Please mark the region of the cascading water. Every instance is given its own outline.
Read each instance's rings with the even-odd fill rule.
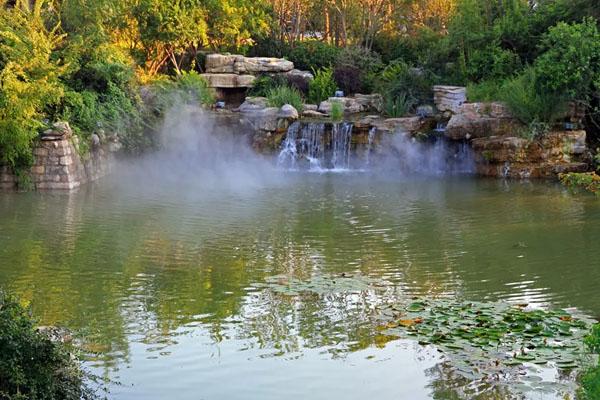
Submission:
[[[373,149],[373,145],[376,133],[377,133],[377,129],[376,127],[372,127],[369,131],[368,136],[368,143],[366,151],[365,162],[366,167],[370,166],[371,158],[371,153]]]
[[[350,169],[352,124],[348,123],[336,124],[332,125],[331,136],[326,133],[326,123],[307,123],[303,124],[296,122],[290,126],[278,157],[278,167],[291,170],[306,169],[313,171],[334,170],[345,170]]]
[[[350,150],[352,131],[353,125],[349,123],[337,123],[333,125],[331,142],[332,148],[332,162],[333,169],[342,170],[350,169]]]

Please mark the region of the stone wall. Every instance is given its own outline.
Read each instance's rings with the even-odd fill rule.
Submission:
[[[92,148],[83,157],[78,152],[79,145],[78,138],[72,135],[70,127],[65,123],[56,123],[53,128],[44,133],[33,149],[34,163],[29,172],[29,176],[35,190],[71,190],[77,188],[86,183],[94,181],[108,174],[112,164],[112,156],[105,146],[101,146],[97,138],[93,141]],[[9,190],[17,188],[17,178],[7,166],[0,168],[0,189]]]

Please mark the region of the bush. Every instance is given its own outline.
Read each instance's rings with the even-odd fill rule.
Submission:
[[[310,82],[309,87],[308,98],[309,102],[317,105],[321,102],[326,100],[334,95],[337,88],[336,82],[333,77],[333,73],[330,67],[314,72],[314,79]]]
[[[0,398],[16,400],[30,400],[55,399],[68,400],[91,399],[95,397],[91,390],[84,384],[84,374],[77,362],[72,357],[65,345],[53,342],[46,336],[36,331],[34,323],[29,313],[13,298],[0,291]]]
[[[344,108],[343,104],[339,101],[333,101],[331,105],[330,115],[331,119],[335,122],[340,122],[343,120],[344,114]]]
[[[291,87],[296,89],[304,95],[308,95],[309,90],[310,86],[311,80],[299,75],[288,74],[286,77],[286,82],[287,86]]]
[[[487,80],[479,83],[475,83],[471,82],[467,84],[467,95],[468,101],[473,102],[488,102],[495,101],[499,100],[502,92],[502,87],[505,81],[499,80]]]
[[[250,96],[259,97],[266,97],[271,89],[273,89],[277,87],[286,85],[285,81],[277,75],[277,79],[269,75],[261,75],[254,81],[254,85],[248,92]]]
[[[567,187],[570,191],[575,193],[583,190],[600,196],[600,176],[593,172],[591,173],[573,173],[561,174],[559,178],[562,184]],[[596,335],[593,335],[587,338],[586,343],[594,352],[600,354],[600,328],[596,327],[595,330]]]
[[[215,101],[215,97],[206,80],[195,71],[185,72],[184,70],[177,78],[177,87],[185,96],[184,100],[191,102],[197,102],[203,105],[212,105]]]
[[[387,116],[393,118],[398,118],[407,115],[414,106],[414,99],[410,98],[407,94],[400,94],[399,96],[394,98],[390,97],[386,97],[384,104],[384,111]]]
[[[562,22],[551,28],[542,40],[541,48],[546,51],[536,59],[534,64],[537,76],[538,88],[545,91],[566,95],[569,100],[587,100],[593,90],[600,90],[598,86],[594,87],[594,81],[600,75],[600,33],[597,26],[597,21],[592,18],[587,18],[583,23],[570,25]]]
[[[577,397],[582,400],[595,400],[600,399],[600,365],[586,371],[579,377],[580,383],[580,390]],[[600,324],[597,324],[592,328],[592,332],[585,338],[585,343],[590,352],[596,354],[600,354]]]
[[[403,103],[414,105],[432,103],[433,99],[433,95],[432,88],[437,79],[435,75],[429,71],[411,67],[407,64],[401,61],[396,61],[385,68],[381,75],[379,86],[382,93],[387,101],[391,101],[390,105],[398,99],[402,100],[402,96],[405,96]]]
[[[369,93],[373,91],[374,87],[374,76],[383,69],[384,65],[379,54],[360,46],[353,46],[342,49],[338,55],[334,70],[335,79],[340,89],[347,93]]]
[[[281,107],[287,104],[292,105],[301,114],[303,110],[303,99],[301,93],[296,89],[285,86],[280,86],[270,90],[267,95],[268,102],[269,106],[274,107]]]
[[[516,118],[528,125],[535,122],[550,123],[554,122],[564,114],[567,104],[565,98],[557,94],[547,92],[538,90],[536,85],[537,77],[534,68],[528,68],[520,75],[506,82],[501,89],[500,100],[505,101]]]
[[[290,61],[294,62],[296,68],[303,70],[317,70],[332,67],[335,63],[337,57],[340,50],[336,47],[316,40],[310,40],[308,41],[298,42],[288,55]]]
[[[469,80],[476,81],[495,79],[501,79],[509,77],[515,74],[521,67],[520,60],[517,54],[511,51],[500,48],[498,44],[492,44],[481,49],[477,49],[472,52],[467,63],[467,73]]]

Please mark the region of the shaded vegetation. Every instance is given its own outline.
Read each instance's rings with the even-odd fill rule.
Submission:
[[[69,348],[60,343],[53,342],[44,334],[37,331],[33,320],[28,310],[22,307],[16,299],[0,290],[0,398],[10,400],[68,400],[91,399],[96,397],[84,382],[86,377],[79,365],[77,360],[73,358]]]

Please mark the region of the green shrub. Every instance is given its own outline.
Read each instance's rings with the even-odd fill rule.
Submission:
[[[281,107],[287,104],[292,105],[301,114],[303,110],[303,99],[301,93],[296,89],[285,86],[280,86],[270,90],[267,95],[268,102],[269,106],[274,107]]]
[[[589,369],[579,376],[580,385],[580,389],[577,397],[581,400],[595,400],[600,399],[600,365]],[[590,352],[597,355],[600,354],[600,324],[596,324],[592,329],[592,332],[586,338],[585,343]]]
[[[432,87],[437,80],[436,76],[430,71],[412,67],[402,61],[395,61],[383,70],[380,77],[379,89],[384,96],[395,101],[395,99],[400,99],[402,95],[406,95],[406,100],[414,105],[419,104],[432,103],[433,99]]]
[[[384,113],[389,117],[393,118],[397,118],[405,116],[411,111],[415,104],[414,99],[410,97],[405,93],[403,93],[394,98],[390,97],[386,97],[384,104]]]
[[[495,79],[502,79],[514,75],[521,67],[520,60],[517,54],[509,50],[503,49],[497,44],[491,44],[483,48],[476,49],[471,53],[466,66],[468,78],[473,81],[477,81]]]
[[[475,83],[471,82],[467,84],[467,95],[468,101],[473,102],[484,102],[499,101],[502,91],[502,87],[505,81],[499,80],[487,80],[479,83]]]
[[[206,80],[199,74],[195,71],[185,72],[184,70],[177,78],[177,87],[184,95],[186,101],[195,102],[205,105],[210,105],[214,103],[215,99],[214,95]]]
[[[261,75],[254,82],[253,87],[249,91],[249,96],[260,97],[266,97],[271,89],[281,86],[286,85],[285,79],[279,76]]]
[[[294,62],[296,68],[303,70],[317,70],[332,67],[335,63],[337,57],[340,50],[336,47],[320,41],[312,40],[307,41],[298,42],[288,55],[290,61]]]
[[[309,84],[308,100],[310,103],[317,104],[328,99],[334,95],[337,88],[336,82],[333,77],[333,72],[330,67],[314,72],[314,79]]]
[[[334,76],[338,86],[342,90],[347,93],[371,93],[374,89],[376,74],[384,68],[380,55],[372,51],[361,46],[350,46],[341,50],[336,60],[334,71]]]
[[[55,399],[68,400],[91,399],[95,397],[91,390],[84,383],[85,376],[77,361],[72,358],[68,348],[62,344],[53,342],[46,336],[36,331],[34,322],[31,317],[29,312],[25,309],[12,297],[0,291],[0,398],[14,400],[51,400]]]
[[[339,101],[334,100],[331,104],[330,116],[333,121],[335,122],[339,122],[343,120],[344,114],[344,108],[343,104]]]
[[[567,104],[565,98],[558,94],[546,92],[538,89],[536,84],[537,78],[534,68],[527,68],[522,74],[506,82],[501,89],[501,93],[500,100],[505,101],[516,118],[527,125],[536,122],[550,123],[554,122],[562,116],[565,112]]]

